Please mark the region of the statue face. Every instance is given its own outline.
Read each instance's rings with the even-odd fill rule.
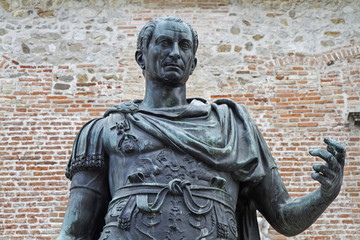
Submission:
[[[174,87],[184,85],[193,71],[196,65],[196,60],[193,51],[192,32],[186,24],[182,23],[166,21],[159,22],[156,27],[146,52],[143,57],[144,59],[144,70],[145,78],[167,85]]]

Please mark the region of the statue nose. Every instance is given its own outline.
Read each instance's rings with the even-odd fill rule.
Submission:
[[[179,49],[178,44],[175,42],[173,45],[172,50],[170,54],[170,57],[177,59],[180,58]]]

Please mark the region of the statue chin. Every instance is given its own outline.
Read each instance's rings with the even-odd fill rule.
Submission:
[[[168,72],[163,74],[161,79],[160,82],[167,86],[170,86],[177,87],[185,85],[188,79],[188,77],[186,78],[181,74],[180,74],[177,72],[171,71],[173,72]]]

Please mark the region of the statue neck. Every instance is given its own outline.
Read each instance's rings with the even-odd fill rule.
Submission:
[[[155,108],[174,107],[187,105],[186,96],[186,85],[176,86],[177,87],[165,85],[162,83],[151,81],[146,81],[146,87],[144,100],[141,104],[141,108],[147,108],[145,109]]]

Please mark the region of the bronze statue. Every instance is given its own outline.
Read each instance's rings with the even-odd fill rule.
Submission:
[[[186,99],[186,83],[196,66],[197,60],[195,56],[198,44],[197,34],[190,25],[177,18],[161,18],[149,22],[141,31],[138,38],[136,60],[142,69],[146,82],[145,99],[122,103],[108,110],[102,118],[95,119],[85,124],[76,137],[65,175],[72,180],[70,196],[59,239],[127,239],[259,239],[259,235],[255,209],[259,210],[277,231],[287,236],[299,234],[311,225],[337,196],[342,183],[345,154],[345,148],[335,141],[325,138],[327,151],[319,149],[310,151],[311,155],[319,157],[326,161],[326,165],[314,165],[313,178],[321,183],[320,188],[304,197],[292,200],[284,186],[275,163],[261,133],[243,105],[239,105],[228,99],[221,99],[211,103],[201,99]]]

